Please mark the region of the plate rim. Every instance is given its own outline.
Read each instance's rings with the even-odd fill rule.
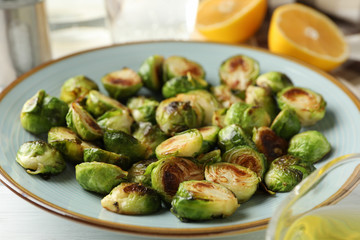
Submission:
[[[22,186],[12,179],[10,175],[0,166],[0,181],[9,189],[20,197],[34,205],[53,214],[78,222],[92,226],[127,234],[136,235],[158,237],[202,237],[235,235],[245,233],[261,230],[266,228],[269,222],[270,218],[266,218],[248,223],[244,223],[226,226],[194,228],[167,228],[140,226],[109,221],[84,215],[58,206],[39,197]],[[56,59],[46,62],[32,69],[19,77],[15,80],[0,93],[0,102],[14,88],[20,83],[32,75],[51,65],[76,56],[91,52],[99,51],[105,49],[123,47],[131,45],[143,45],[155,43],[190,44],[205,44],[212,45],[229,46],[253,50],[265,53],[269,55],[277,56],[302,66],[322,76],[334,84],[349,97],[352,102],[360,112],[360,100],[349,88],[334,77],[318,68],[295,58],[274,53],[264,48],[257,47],[244,44],[233,44],[214,42],[192,41],[180,41],[164,40],[162,41],[145,41],[117,44],[94,48],[78,52]]]

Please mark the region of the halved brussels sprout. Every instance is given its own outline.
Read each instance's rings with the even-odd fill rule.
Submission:
[[[171,212],[183,222],[207,220],[218,218],[225,218],[232,215],[239,207],[238,201],[232,192],[228,189],[219,184],[204,180],[202,181],[186,181],[181,183],[177,192],[171,204]]]
[[[196,159],[197,162],[204,165],[209,164],[217,163],[222,161],[221,154],[221,150],[219,149],[217,149],[212,151],[199,155]]]
[[[199,130],[195,129],[190,129],[180,133],[164,141],[157,146],[155,150],[156,155],[158,159],[171,156],[186,157],[194,157],[200,153],[202,149],[203,138]]]
[[[149,174],[145,175],[146,169],[150,164],[157,161],[156,157],[152,159],[143,160],[135,163],[134,163],[128,171],[128,175],[127,178],[129,182],[134,182],[143,184],[143,185],[151,187],[151,174]]]
[[[188,159],[177,157],[167,157],[169,158],[164,158],[156,162],[149,165],[146,170],[145,175],[151,174],[151,180],[152,188],[156,190],[161,196],[164,201],[169,204],[172,200],[178,189],[179,184],[184,181],[191,180],[204,180],[204,174],[202,168],[198,165],[192,161]]]
[[[220,108],[222,109],[215,110],[212,117],[212,125],[217,126],[220,128],[224,128],[226,126],[225,121],[225,119],[226,113],[228,109],[226,108]]]
[[[272,191],[277,192],[286,192],[290,191],[299,183],[313,171],[316,170],[312,163],[303,161],[299,158],[294,156],[289,155],[285,155],[276,159],[272,162],[268,171],[266,172],[264,180],[267,188]]]
[[[205,72],[203,68],[200,64],[190,60],[184,57],[178,56],[171,56],[166,59],[165,60],[163,64],[163,79],[164,83],[171,79],[175,77],[184,76],[185,76],[189,73],[195,78],[199,78],[204,79],[205,77]]]
[[[255,106],[259,106],[264,108],[271,118],[272,121],[276,116],[278,112],[278,109],[277,104],[270,91],[269,91],[264,88],[256,86],[250,86],[246,89],[245,96],[245,102],[248,104]]]
[[[96,146],[90,143],[81,140],[71,129],[64,127],[54,127],[49,130],[48,135],[48,143],[54,147],[63,154],[66,159],[71,161],[77,163],[83,162],[84,158],[84,149],[89,148],[95,148]]]
[[[166,98],[174,97],[178,94],[181,93],[185,93],[193,90],[202,89],[206,89],[208,88],[208,84],[204,79],[192,77],[190,73],[186,76],[181,76],[170,79],[166,82],[165,83],[162,88],[162,95]]]
[[[237,55],[229,58],[224,61],[221,65],[219,71],[220,79],[222,83],[228,86],[233,90],[238,90],[242,96],[247,87],[255,84],[255,81],[259,74],[259,63],[254,59],[244,55]]]
[[[225,162],[220,162],[205,166],[205,178],[206,180],[220,184],[233,192],[237,198],[239,203],[247,202],[257,190],[260,179],[255,172],[250,169],[246,167],[241,166],[237,164]]]
[[[117,101],[116,100],[104,95],[98,91],[94,90],[92,90],[88,93],[86,101],[86,110],[95,117],[98,117],[102,115],[106,112],[110,110],[116,109],[120,109],[126,111],[127,109],[124,105]]]
[[[168,136],[163,132],[161,130],[158,125],[153,125],[149,122],[140,122],[135,130],[133,134],[134,137],[143,144],[146,148],[145,159],[156,156],[155,155],[155,150],[157,146],[168,138]]]
[[[203,141],[202,143],[202,147],[200,151],[202,153],[208,152],[216,146],[218,139],[218,134],[220,130],[221,129],[217,126],[206,126],[198,129],[200,133],[202,136]]]
[[[119,100],[123,100],[130,97],[135,95],[140,89],[143,85],[141,77],[133,70],[129,68],[124,67],[123,69],[106,74],[101,80],[102,84],[111,97]]]
[[[131,167],[132,163],[131,159],[125,155],[119,154],[102,149],[98,148],[85,148],[83,153],[84,157],[84,162],[103,162],[116,165],[120,167],[125,170],[126,170]]]
[[[115,165],[101,162],[86,162],[75,165],[75,171],[76,179],[80,186],[86,190],[103,194],[108,194],[114,187],[118,185],[122,182],[126,181],[127,172],[123,170],[119,167]]]
[[[33,97],[26,101],[22,108],[20,116],[20,120],[22,125],[24,129],[32,133],[36,134],[40,134],[49,131],[51,127],[58,126],[65,126],[66,122],[65,118],[68,111],[68,107],[66,103],[62,101],[55,97],[50,96],[43,90],[39,90]]]
[[[312,163],[315,163],[322,159],[325,155],[331,151],[331,146],[327,139],[322,133],[315,130],[310,130],[295,135],[291,139],[289,143],[288,154],[299,157],[304,161]]]
[[[156,121],[162,131],[169,135],[173,135],[178,132],[181,132],[190,128],[199,127],[198,121],[198,117],[190,102],[188,101],[180,101],[176,98],[169,98],[161,101],[156,111]]]
[[[76,99],[85,97],[91,90],[99,90],[98,86],[94,81],[87,77],[83,75],[79,75],[71,78],[65,81],[61,88],[60,97],[61,100],[69,104],[70,103],[76,100]]]
[[[123,131],[129,134],[131,133],[131,127],[134,121],[129,112],[127,109],[113,109],[115,110],[110,110],[106,112],[101,116],[97,119],[97,124],[104,130],[108,129],[119,130]]]
[[[155,91],[159,91],[160,90],[162,85],[162,81],[163,67],[164,57],[159,55],[152,55],[145,60],[140,67],[138,73],[140,76],[145,86],[146,87],[151,90]]]
[[[133,117],[136,122],[147,122],[156,123],[155,114],[156,114],[156,110],[159,105],[159,102],[154,99],[147,98],[143,96],[139,96],[131,98],[128,102],[127,106],[130,110]]]
[[[67,126],[77,134],[82,139],[87,141],[91,141],[99,139],[101,139],[103,135],[103,131],[93,118],[80,104],[76,102],[71,102],[69,110],[66,116],[66,120]]]
[[[229,108],[232,104],[239,102],[242,102],[243,100],[234,94],[229,86],[223,84],[211,88],[211,91],[212,93],[220,104],[225,108]]]
[[[27,173],[32,174],[40,174],[46,176],[48,175],[61,173],[66,167],[66,163],[61,154],[58,150],[47,143],[38,139],[37,141],[30,141],[25,143],[21,145],[17,152],[16,157],[16,161],[24,168],[25,168]]]
[[[256,84],[261,87],[265,88],[269,90],[273,93],[276,93],[287,87],[292,86],[293,86],[293,84],[289,77],[283,73],[279,72],[272,71],[260,75],[256,80]]]
[[[246,167],[250,169],[256,173],[258,177],[262,179],[266,170],[267,170],[267,162],[264,155],[260,153],[254,149],[248,146],[237,146],[233,148],[232,148],[224,153],[222,159],[226,162],[237,164],[241,166]]]
[[[105,131],[103,141],[104,141],[104,145],[106,150],[120,154],[122,154],[128,157],[132,160],[132,163],[138,161],[136,160],[144,159],[146,152],[146,148],[142,143],[132,136],[128,134],[123,131],[119,130],[118,130],[109,129]]]
[[[122,182],[117,186],[106,196],[101,200],[101,205],[106,209],[113,212],[128,215],[144,215],[151,214],[157,211],[161,208],[161,200],[158,194],[152,189],[137,183]]]
[[[224,152],[236,146],[239,146],[244,145],[249,146],[255,149],[255,145],[239,125],[233,124],[223,128],[219,131],[218,138],[218,145],[220,149]]]
[[[275,159],[283,155],[287,154],[288,142],[284,139],[276,135],[275,132],[268,127],[261,127],[257,129],[254,129],[253,136],[253,140],[258,150],[265,155],[268,162],[269,163],[270,163]]]
[[[298,133],[301,129],[301,124],[299,119],[294,111],[290,109],[286,108],[280,111],[280,112],[273,121],[271,125],[271,129],[279,136],[287,140],[288,140],[293,136]]]
[[[326,103],[322,96],[318,93],[306,88],[296,87],[288,87],[277,93],[277,101],[280,109],[288,108],[294,110],[299,118],[302,126],[308,126],[313,125],[320,120],[325,116],[326,108]]]

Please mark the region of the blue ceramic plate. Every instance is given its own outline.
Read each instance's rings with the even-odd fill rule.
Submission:
[[[1,181],[20,196],[40,207],[70,219],[122,232],[143,235],[175,237],[186,236],[215,236],[237,234],[265,228],[275,209],[287,194],[278,194],[274,196],[268,196],[263,193],[257,193],[249,202],[242,204],[236,213],[229,218],[197,223],[183,223],[165,209],[153,215],[147,216],[128,216],[112,213],[102,208],[100,204],[101,196],[83,190],[75,180],[73,167],[69,164],[65,172],[48,180],[27,174],[21,166],[16,163],[15,156],[20,145],[27,141],[36,139],[36,137],[23,130],[18,117],[24,102],[35,94],[37,90],[42,89],[54,96],[59,96],[60,88],[65,80],[76,75],[83,74],[95,80],[101,87],[100,78],[107,73],[121,68],[125,66],[137,70],[144,59],[151,55],[158,54],[167,57],[174,55],[179,55],[201,63],[207,74],[206,79],[214,85],[219,84],[218,69],[223,60],[237,54],[244,54],[252,57],[259,61],[262,73],[269,71],[280,71],[286,73],[293,81],[295,85],[312,89],[322,94],[327,102],[327,112],[325,118],[312,128],[320,131],[327,137],[333,148],[332,152],[321,162],[317,166],[321,166],[330,159],[349,153],[358,152],[360,144],[360,103],[345,87],[332,77],[320,71],[295,61],[271,54],[263,50],[241,46],[194,42],[151,42],[115,46],[84,52],[42,65],[21,77],[3,92],[0,96],[0,165]],[[106,93],[102,87],[101,92]]]

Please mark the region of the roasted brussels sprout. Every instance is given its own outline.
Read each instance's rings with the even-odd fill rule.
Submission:
[[[178,132],[181,132],[190,128],[194,128],[199,127],[199,123],[198,117],[195,111],[191,105],[189,101],[180,101],[176,98],[169,98],[161,101],[156,111],[156,121],[162,131],[169,135],[173,135]]]
[[[97,124],[104,130],[108,129],[119,130],[123,131],[129,134],[131,133],[131,127],[134,121],[129,112],[127,109],[116,109],[105,112],[101,117],[97,118]]]
[[[253,140],[258,150],[265,155],[268,162],[269,163],[270,163],[275,159],[287,153],[288,143],[286,140],[276,135],[274,131],[270,130],[272,129],[268,127],[261,127],[257,129],[254,129],[253,136]]]
[[[246,167],[250,169],[256,173],[259,178],[263,179],[264,174],[267,169],[267,162],[264,155],[252,148],[244,145],[245,146],[237,146],[225,152],[222,157],[223,161],[240,165],[241,166]]]
[[[197,79],[199,78],[204,79],[205,77],[205,72],[203,68],[200,64],[190,60],[184,57],[178,56],[171,56],[166,59],[165,60],[163,64],[163,79],[164,83],[171,79],[175,77],[183,76],[187,76],[189,72],[189,74],[193,77]]]
[[[199,155],[196,159],[197,162],[204,165],[209,164],[217,163],[222,161],[221,155],[221,151],[220,149],[216,149],[206,153]]]
[[[55,97],[50,96],[43,90],[39,90],[33,97],[26,101],[22,108],[20,116],[21,123],[24,129],[30,132],[35,134],[39,134],[47,132],[51,127],[58,126],[65,126],[66,122],[65,118],[68,111],[68,107],[66,103],[62,101]]]
[[[169,204],[178,190],[178,187],[181,182],[189,180],[204,180],[204,174],[202,168],[196,164],[192,161],[188,159],[176,157],[167,157],[169,158],[164,158],[156,162],[149,165],[146,170],[145,175],[151,174],[151,180],[152,188],[156,190],[161,196],[164,201]]]
[[[287,140],[288,140],[293,136],[298,133],[301,129],[301,124],[299,119],[294,111],[290,109],[286,108],[280,111],[280,112],[273,121],[271,125],[271,129],[275,132],[275,134]]]
[[[239,203],[247,202],[251,197],[257,190],[260,179],[255,172],[250,169],[246,167],[241,166],[237,164],[225,162],[220,162],[205,166],[205,178],[206,180],[220,184],[227,188],[233,192],[237,198]]]
[[[86,100],[86,110],[96,118],[102,115],[109,110],[118,109],[126,111],[127,109],[124,105],[117,101],[116,100],[104,95],[98,91],[94,90],[91,90],[88,94]]]
[[[331,151],[331,146],[327,139],[322,133],[315,130],[310,130],[295,135],[291,139],[289,143],[288,154],[299,157],[304,161],[312,163],[315,163],[322,159],[325,155]]]
[[[250,136],[254,128],[264,126],[269,126],[271,122],[270,116],[263,107],[258,106],[254,106],[241,102],[233,104],[227,111],[224,121],[226,125],[236,124],[240,125],[245,132]]]
[[[105,149],[95,148],[85,148],[83,153],[84,157],[84,162],[103,162],[116,165],[120,167],[122,169],[126,170],[131,167],[132,162],[130,158],[124,155],[104,150]]]
[[[224,128],[226,126],[225,123],[225,118],[227,110],[227,108],[220,108],[222,109],[215,110],[212,117],[212,125],[217,126],[220,128]]]
[[[313,125],[320,120],[325,116],[326,108],[326,103],[321,95],[311,90],[306,88],[296,87],[288,87],[277,93],[277,101],[280,109],[288,108],[294,110],[299,118],[302,126],[309,126]]]
[[[246,89],[245,96],[245,102],[250,105],[263,107],[269,115],[272,121],[276,116],[278,111],[278,109],[277,104],[270,91],[269,91],[264,88],[256,86],[250,86]]]
[[[159,91],[160,90],[162,85],[162,81],[163,67],[164,57],[159,55],[152,55],[145,60],[140,67],[138,73],[140,76],[145,86],[146,87],[151,90],[155,91]]]
[[[255,149],[255,145],[239,125],[233,124],[228,126],[227,126],[219,131],[218,138],[218,145],[220,149],[224,152],[236,146],[239,146],[244,145],[249,146]]]
[[[132,160],[132,163],[142,159],[144,159],[146,152],[146,148],[142,143],[132,136],[128,134],[123,131],[119,130],[118,130],[109,129],[105,131],[103,140],[104,142],[105,149],[109,151],[124,155],[128,157]]]
[[[256,84],[254,83],[259,74],[259,63],[254,59],[244,55],[237,55],[231,57],[227,59],[222,63],[220,67],[219,72],[221,83],[227,85],[233,90],[239,91],[240,96],[243,96],[244,92],[248,86]]]
[[[158,125],[153,125],[149,122],[140,122],[135,130],[133,134],[134,137],[143,144],[146,148],[145,159],[147,159],[151,157],[155,157],[155,150],[157,146],[168,138],[166,134],[162,132]]]
[[[171,204],[171,212],[183,222],[208,220],[218,218],[225,218],[232,215],[236,211],[239,206],[237,199],[231,191],[219,184],[205,180],[201,181],[196,181],[186,181],[181,183],[177,192]]]
[[[128,215],[144,215],[151,214],[157,211],[161,208],[161,200],[159,195],[152,189],[138,183],[122,182],[117,186],[106,196],[101,200],[101,205],[106,209],[113,212]]]
[[[165,83],[162,88],[162,95],[166,98],[174,97],[178,94],[180,93],[184,93],[188,92],[192,90],[203,89],[207,89],[208,87],[208,83],[204,80],[200,78],[195,78],[191,76],[191,74],[186,75],[188,76],[183,76],[175,77],[171,79],[166,82]]]
[[[149,174],[145,175],[146,169],[150,164],[157,161],[156,157],[152,159],[150,159],[139,161],[133,164],[129,170],[128,169],[128,174],[127,178],[129,182],[134,182],[143,184],[143,185],[151,187],[151,174]]]
[[[186,157],[194,157],[201,153],[202,148],[203,144],[203,138],[199,130],[195,129],[189,129],[174,136],[164,141],[157,146],[155,150],[156,155],[158,159],[171,156]]]
[[[218,134],[220,130],[221,129],[217,126],[206,126],[198,129],[201,135],[203,140],[202,145],[200,152],[203,153],[208,152],[216,146],[218,139]]]
[[[303,161],[299,158],[294,156],[289,155],[285,155],[276,159],[272,162],[268,171],[266,172],[264,180],[267,188],[272,191],[277,192],[286,192],[290,191],[299,183],[313,171],[316,170],[312,163]]]
[[[76,102],[71,102],[69,110],[66,116],[66,120],[67,126],[77,134],[82,139],[87,141],[91,141],[99,139],[101,139],[103,135],[103,131],[93,118],[80,104]]]
[[[129,99],[127,106],[130,109],[132,116],[136,122],[147,122],[156,123],[155,114],[156,114],[156,110],[159,105],[159,102],[154,99],[147,98],[143,96],[139,96]]]
[[[79,98],[81,98],[85,96],[92,90],[99,90],[98,86],[94,81],[87,77],[83,75],[79,75],[71,78],[65,81],[61,88],[60,97],[61,100],[68,104],[74,101]]]
[[[212,93],[220,104],[225,108],[229,108],[233,103],[241,102],[243,100],[234,94],[229,86],[223,84],[211,88],[211,91]]]
[[[273,72],[268,72],[260,75],[256,80],[256,85],[257,85],[264,88],[269,90],[273,93],[276,93],[287,87],[292,86],[293,86],[293,84],[289,77],[283,73],[279,72],[271,71]]]
[[[64,127],[54,127],[49,130],[48,135],[48,143],[54,147],[63,154],[66,159],[75,163],[83,162],[84,158],[84,149],[89,148],[96,148],[96,146],[88,142],[82,141],[73,131],[68,128]]]
[[[125,99],[135,95],[140,89],[143,85],[141,77],[133,70],[125,67],[123,69],[106,74],[101,80],[104,87],[111,97],[121,101]]]
[[[86,162],[75,165],[75,173],[76,179],[80,186],[86,190],[102,194],[108,194],[114,187],[118,185],[122,182],[126,181],[127,172],[123,170],[119,167],[115,165],[101,162]]]
[[[62,172],[66,168],[66,164],[61,154],[58,150],[47,143],[38,139],[37,141],[30,141],[25,143],[20,146],[16,155],[16,161],[24,168],[25,168],[27,173],[32,174],[40,174],[46,176],[53,174],[57,174]]]

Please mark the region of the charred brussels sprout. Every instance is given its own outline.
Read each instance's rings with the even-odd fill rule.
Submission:
[[[184,57],[178,56],[171,56],[166,59],[165,60],[163,64],[163,77],[164,83],[171,79],[175,77],[183,76],[187,76],[189,73],[193,77],[197,79],[199,78],[204,79],[205,77],[205,72],[203,68],[200,64],[190,60]]]
[[[299,158],[292,156],[288,155],[284,155],[274,160],[271,164],[269,169],[265,175],[264,181],[268,189],[275,192],[286,192],[290,191],[299,183],[313,171],[316,169],[311,163],[304,162]]]
[[[33,141],[27,142],[21,145],[16,155],[16,160],[22,167],[26,169],[27,173],[32,174],[38,174],[45,175],[57,174],[61,172],[65,169],[66,165],[65,161],[59,151],[44,141],[39,140],[37,141]]]
[[[277,72],[271,71],[273,72],[268,72],[260,75],[256,80],[256,84],[259,86],[269,90],[273,93],[276,93],[287,87],[292,86],[293,84],[289,77],[283,73],[279,72]]]
[[[227,151],[223,154],[223,161],[240,165],[241,166],[246,167],[250,169],[256,173],[258,177],[262,179],[266,170],[267,170],[267,162],[264,155],[260,153],[254,149],[248,146],[237,146]]]
[[[162,90],[162,95],[166,98],[174,97],[178,94],[180,93],[184,93],[188,92],[192,90],[202,89],[206,89],[208,87],[208,83],[204,80],[200,78],[194,78],[189,74],[186,76],[175,77],[169,80],[163,85]]]
[[[237,198],[239,203],[247,202],[256,191],[260,180],[260,179],[255,172],[248,168],[232,163],[220,162],[205,166],[205,179],[222,185],[230,190],[235,194]]]
[[[199,154],[202,149],[203,143],[203,138],[199,130],[195,129],[190,129],[180,133],[164,141],[157,146],[155,152],[158,159],[171,156],[186,157],[194,157]]]
[[[166,134],[163,132],[161,130],[157,125],[153,125],[149,122],[140,122],[137,127],[133,134],[134,137],[139,141],[146,147],[146,151],[145,156],[146,159],[155,156],[155,150],[157,146],[168,138]]]
[[[127,172],[123,170],[119,167],[115,165],[101,162],[85,162],[79,164],[75,166],[75,171],[76,179],[80,186],[86,190],[103,194],[108,194],[113,188],[126,180]]]
[[[119,100],[123,100],[134,95],[139,91],[143,84],[140,76],[136,72],[129,68],[125,68],[121,69],[121,70],[109,73],[104,76],[101,80],[104,87],[111,97]]]
[[[212,125],[217,126],[220,128],[224,128],[226,126],[225,123],[225,118],[227,110],[226,108],[220,108],[222,109],[215,110],[212,117]]]
[[[151,186],[151,174],[145,175],[146,169],[150,164],[157,161],[157,159],[146,159],[148,160],[144,160],[134,163],[128,171],[128,175],[127,177],[128,181],[133,182],[140,183],[146,186],[152,187]]]
[[[127,106],[130,110],[133,117],[136,122],[149,122],[154,123],[156,122],[155,118],[156,110],[159,105],[159,102],[153,99],[147,98],[143,96],[137,96],[139,97],[134,97],[129,100],[127,104]]]
[[[233,124],[223,128],[219,131],[218,140],[218,145],[221,150],[225,152],[226,151],[236,146],[247,145],[245,146],[249,146],[255,149],[255,145],[252,141],[246,134],[240,126],[235,124]]]
[[[288,154],[299,157],[304,161],[312,163],[315,163],[322,159],[325,155],[331,151],[331,146],[325,136],[321,133],[317,131],[313,130],[309,130],[298,134],[291,138],[289,143]]]
[[[202,143],[202,147],[200,151],[202,153],[208,152],[216,146],[218,139],[218,134],[220,130],[221,129],[217,126],[206,126],[198,129],[200,133],[202,136],[203,141]]]
[[[74,102],[70,104],[70,108],[66,116],[66,122],[68,127],[72,130],[78,135],[79,135],[81,139],[88,141],[92,141],[94,140],[101,139],[103,135],[103,131],[93,118],[79,103]]]
[[[156,111],[156,121],[162,131],[169,135],[173,135],[178,132],[181,132],[190,128],[198,127],[198,118],[196,114],[189,101],[179,101],[175,98],[171,98],[161,101]]]
[[[85,96],[92,90],[99,90],[98,86],[94,81],[87,77],[83,75],[79,75],[74,77],[73,77],[65,81],[61,88],[60,99],[66,103],[70,103],[74,101],[79,98],[81,98]]]
[[[299,118],[302,126],[308,126],[313,125],[320,120],[325,116],[326,108],[326,103],[321,95],[309,89],[298,87],[289,87],[284,89],[277,94],[277,99],[280,109],[288,108],[294,110]]]
[[[128,157],[134,162],[138,160],[143,159],[146,153],[146,148],[142,143],[132,136],[120,130],[117,130],[109,129],[105,131],[103,141],[104,141],[104,145],[106,150],[120,154],[122,154]]]
[[[186,181],[181,183],[177,192],[171,204],[171,212],[183,222],[208,220],[218,218],[225,218],[232,215],[236,211],[239,206],[237,199],[231,191],[219,184],[204,180],[202,181]]]
[[[106,112],[110,110],[116,109],[120,109],[126,111],[127,109],[124,105],[114,99],[111,98],[102,94],[98,91],[94,90],[92,90],[88,93],[86,101],[86,110],[95,117],[98,117],[102,115]]]
[[[154,190],[140,184],[136,183],[123,182],[112,190],[110,193],[101,200],[101,205],[106,209],[113,212],[121,214],[130,215],[144,215],[151,214],[157,211],[161,208],[161,200],[158,194]]]
[[[176,193],[178,189],[179,184],[184,181],[191,180],[203,180],[204,176],[202,168],[196,164],[192,161],[188,159],[176,157],[168,157],[160,160],[148,166],[146,170],[145,174],[151,174],[151,180],[152,188],[156,190],[160,194],[162,198],[166,203],[170,203]]]
[[[221,150],[219,149],[217,149],[212,151],[199,155],[196,159],[197,162],[204,165],[209,164],[217,163],[222,161],[221,154]]]
[[[225,108],[229,108],[232,104],[239,102],[242,102],[242,99],[238,97],[234,94],[229,86],[225,85],[222,84],[211,88],[211,91],[212,93],[220,104]]]
[[[259,63],[255,60],[247,56],[243,55],[236,55],[225,60],[221,65],[219,71],[220,79],[222,83],[228,86],[233,90],[239,91],[240,96],[243,95],[246,88],[250,86],[255,84],[255,81],[259,74]]]
[[[277,104],[275,100],[269,91],[264,88],[256,86],[250,86],[246,89],[245,96],[245,102],[248,104],[255,106],[259,106],[264,108],[271,118],[272,121],[276,116],[278,112],[278,109]]]
[[[62,101],[55,97],[50,96],[43,90],[39,90],[33,97],[26,101],[22,108],[20,116],[21,123],[24,129],[30,132],[35,134],[39,134],[47,132],[51,127],[58,126],[63,126],[67,124],[65,118],[68,111],[68,107],[66,103]]]
[[[294,111],[286,108],[280,111],[280,112],[273,121],[271,125],[271,129],[279,136],[287,140],[288,140],[293,136],[298,133],[301,129],[301,124],[299,119]]]
[[[154,55],[149,57],[142,63],[142,64],[139,69],[138,73],[140,76],[145,86],[146,87],[151,90],[155,91],[159,91],[161,89],[162,83],[162,79],[163,67],[164,57],[159,55]]]
[[[120,167],[125,170],[131,167],[131,163],[132,163],[130,158],[121,154],[116,154],[118,153],[111,152],[98,148],[85,148],[84,151],[84,162],[103,162],[116,165]]]
[[[108,129],[119,130],[123,131],[129,134],[131,133],[131,127],[134,121],[129,112],[127,109],[114,109],[116,110],[111,110],[105,113],[97,119],[97,124],[104,130]]]

